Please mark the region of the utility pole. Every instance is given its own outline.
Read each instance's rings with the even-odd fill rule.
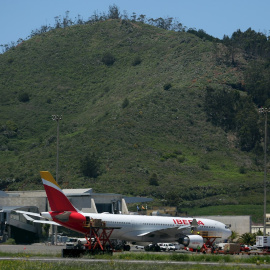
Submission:
[[[61,116],[57,115],[52,115],[52,120],[56,121],[57,123],[57,152],[56,167],[56,181],[58,184],[58,178],[59,162],[59,120],[62,120],[62,114]]]
[[[52,120],[57,122],[57,149],[56,166],[56,181],[58,184],[58,178],[59,172],[58,174],[59,168],[59,121],[62,120],[62,115],[58,116],[60,115],[52,115]],[[53,231],[55,235],[54,244],[57,245],[57,225],[53,225]],[[53,236],[52,238],[52,245],[53,243]]]
[[[264,143],[264,228],[263,235],[266,236],[266,200],[266,191],[267,173],[267,115],[270,110],[269,108],[259,108],[259,113],[260,113],[264,114],[265,118],[265,129],[264,136],[265,134]]]

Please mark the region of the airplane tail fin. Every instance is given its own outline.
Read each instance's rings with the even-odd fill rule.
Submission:
[[[78,212],[77,210],[71,203],[61,189],[49,171],[41,171],[40,173],[44,187],[45,190],[47,195],[51,210],[56,212],[73,211]]]

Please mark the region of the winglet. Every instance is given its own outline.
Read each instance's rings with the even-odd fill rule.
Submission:
[[[58,184],[50,173],[51,172],[45,171],[41,171],[40,173],[44,187],[45,190],[47,195],[50,206],[52,211],[60,212],[69,211],[77,211],[75,208],[71,203],[63,192]]]

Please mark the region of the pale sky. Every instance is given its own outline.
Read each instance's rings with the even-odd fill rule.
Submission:
[[[0,44],[7,44],[13,41],[16,42],[19,38],[26,39],[30,34],[32,30],[38,29],[43,25],[47,25],[54,26],[56,16],[65,16],[66,11],[69,11],[69,17],[73,19],[79,15],[85,20],[92,16],[96,10],[99,13],[108,12],[108,8],[114,4],[117,5],[122,15],[125,10],[130,17],[134,11],[138,15],[144,14],[148,18],[163,18],[172,17],[188,28],[202,29],[207,33],[211,35],[222,39],[225,34],[229,36],[235,31],[239,29],[245,32],[249,27],[258,32],[262,32],[269,35],[270,25],[270,20],[269,16],[270,8],[270,0],[168,0],[76,0],[0,0]]]

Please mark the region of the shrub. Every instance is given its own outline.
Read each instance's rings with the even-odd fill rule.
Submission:
[[[137,56],[133,59],[132,64],[132,66],[135,66],[140,64],[142,60],[141,59],[139,56]]]
[[[129,105],[129,100],[126,98],[125,98],[122,104],[122,108],[124,109],[125,108]]]
[[[3,135],[7,137],[7,138],[11,138],[17,136],[18,131],[18,127],[16,123],[14,121],[10,120],[9,119],[6,123],[6,125],[2,127]]]
[[[90,177],[92,178],[96,178],[101,174],[100,171],[100,162],[97,157],[93,152],[92,154],[88,155],[87,155],[82,159],[81,160],[81,170],[84,176]]]
[[[172,86],[172,84],[170,83],[166,83],[163,87],[164,90],[169,90]]]
[[[21,93],[18,98],[19,101],[22,102],[28,102],[30,99],[29,94],[25,92],[23,93]]]
[[[203,164],[202,163],[200,167],[205,170],[210,170],[210,168],[208,164],[204,163]]]
[[[239,169],[239,173],[242,174],[246,174],[247,171],[245,167],[243,166],[242,165]]]
[[[150,178],[149,180],[149,184],[153,186],[159,186],[157,174],[155,173],[153,173]]]
[[[115,58],[111,53],[107,52],[106,54],[105,52],[102,58],[102,61],[105,65],[110,66],[114,64],[115,60]]]
[[[185,157],[183,156],[179,156],[177,159],[179,163],[183,163],[185,161]]]
[[[14,62],[14,58],[9,58],[8,61],[9,65],[10,64]]]
[[[13,238],[9,238],[5,243],[4,241],[4,244],[9,245],[16,245],[16,243],[14,239]]]

